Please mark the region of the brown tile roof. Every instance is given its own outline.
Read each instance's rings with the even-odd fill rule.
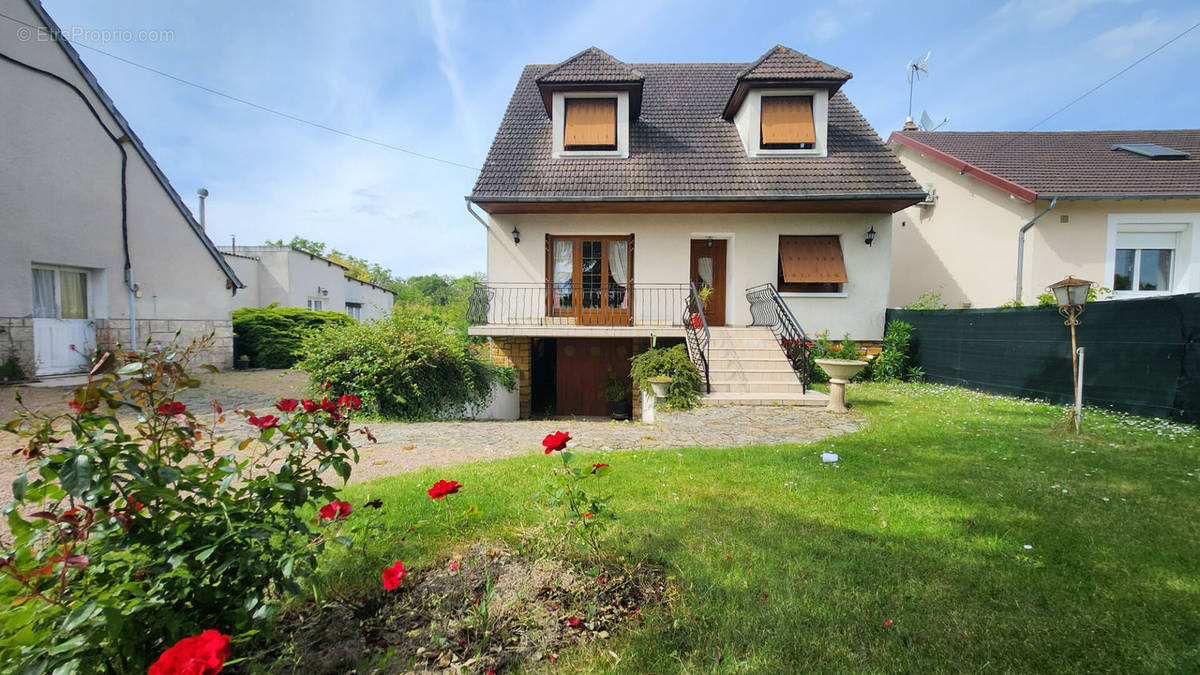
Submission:
[[[907,139],[950,156],[1036,194],[1038,198],[1064,197],[1143,196],[1200,196],[1200,129],[1186,130],[1135,130],[1036,132],[937,132],[903,131],[894,133],[891,140],[920,149],[916,144],[904,143]],[[1180,160],[1152,159],[1126,151],[1111,149],[1114,144],[1151,143],[1189,153],[1189,158]]]
[[[558,84],[588,82],[635,82],[644,80],[644,75],[596,47],[592,46],[562,62],[537,78],[538,84]]]
[[[733,123],[722,118],[722,110],[741,73],[752,64],[740,63],[646,63],[627,65],[645,75],[641,116],[631,124],[630,158],[551,158],[552,127],[536,85],[538,78],[556,66],[531,64],[524,69],[470,198],[481,201],[501,201],[505,198],[542,200],[571,199],[684,199],[688,198],[773,199],[862,198],[877,195],[921,197],[920,188],[854,106],[839,92],[829,100],[828,157],[748,158]]]
[[[759,81],[764,80],[779,80],[832,81],[843,82],[852,78],[851,73],[784,46],[778,44],[738,75],[739,79]]]

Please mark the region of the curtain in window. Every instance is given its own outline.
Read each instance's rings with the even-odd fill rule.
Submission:
[[[626,291],[628,283],[628,241],[620,241],[610,241],[608,254],[609,270],[610,275],[617,288],[610,288],[610,307],[628,308],[629,295]]]
[[[87,274],[82,272],[60,271],[60,280],[61,319],[88,319],[87,300]]]
[[[572,306],[571,295],[571,288],[573,273],[573,242],[569,240],[555,240],[553,244],[553,272],[552,307],[568,307]]]
[[[58,318],[58,314],[54,294],[54,271],[43,269],[33,269],[33,300],[34,306],[33,317],[38,318]]]
[[[713,287],[713,257],[700,257],[697,261],[697,272],[701,282],[702,286]]]

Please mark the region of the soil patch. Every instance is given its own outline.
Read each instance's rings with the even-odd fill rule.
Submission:
[[[351,672],[485,673],[527,669],[558,660],[558,651],[568,646],[606,639],[635,619],[646,605],[662,602],[670,596],[667,584],[660,570],[643,564],[630,568],[594,565],[586,567],[553,558],[528,558],[505,549],[480,546],[447,560],[434,569],[412,571],[397,590],[358,599],[289,611],[277,619],[275,632],[283,644],[258,663],[275,660],[270,672],[340,673]]]

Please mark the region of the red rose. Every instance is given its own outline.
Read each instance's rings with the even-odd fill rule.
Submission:
[[[197,636],[184,638],[163,653],[149,669],[149,675],[216,675],[221,672],[225,661],[230,655],[229,636],[222,634],[215,630],[210,629]]]
[[[582,624],[581,620],[577,617],[570,617],[567,621],[568,625],[573,628],[579,628]]]
[[[175,401],[170,402],[159,405],[156,410],[159,414],[166,415],[174,415],[181,414],[186,410],[186,406],[182,403]]]
[[[889,619],[890,620],[886,620],[883,625],[886,627],[890,626],[893,624],[893,620]]]
[[[356,395],[344,395],[340,397],[337,402],[338,406],[341,407],[353,410],[357,410],[361,405],[361,399]]]
[[[304,399],[301,403],[306,412],[312,413],[320,410],[320,404],[315,402],[310,399]]]
[[[557,431],[552,434],[546,436],[541,444],[546,448],[545,454],[549,454],[554,451],[559,451],[563,450],[571,439],[570,435],[566,432]]]
[[[593,514],[589,512],[587,513],[585,513],[583,517],[586,519],[589,518],[593,517]]]
[[[293,412],[297,407],[299,402],[294,399],[282,399],[275,407],[282,412]]]
[[[98,406],[98,402],[93,402],[86,404],[81,404],[79,401],[73,400],[67,404],[78,413],[90,412],[95,410]]]
[[[280,420],[279,418],[273,415],[266,415],[260,418],[253,415],[248,418],[248,423],[262,429],[275,428]]]
[[[401,561],[397,560],[392,567],[383,570],[382,575],[383,583],[385,590],[393,590],[398,587],[404,577],[407,573]]]
[[[327,398],[323,398],[320,403],[320,409],[326,412],[331,413],[337,413],[337,402],[330,400]]]
[[[606,463],[597,463],[593,465],[593,469],[591,473],[596,473],[600,469],[605,468],[609,468],[610,465]]]
[[[450,494],[457,493],[463,486],[456,481],[451,481],[439,480],[427,491],[431,499],[438,500]]]
[[[340,520],[344,519],[351,514],[353,509],[350,503],[337,500],[333,500],[319,510],[319,518],[329,520]]]

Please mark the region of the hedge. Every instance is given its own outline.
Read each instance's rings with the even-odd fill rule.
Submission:
[[[247,355],[253,367],[270,368],[289,368],[302,357],[302,342],[305,336],[314,331],[327,326],[345,326],[355,322],[348,315],[332,311],[318,311],[289,307],[268,307],[264,308],[244,308],[233,311],[233,328],[236,338],[236,359]]]

